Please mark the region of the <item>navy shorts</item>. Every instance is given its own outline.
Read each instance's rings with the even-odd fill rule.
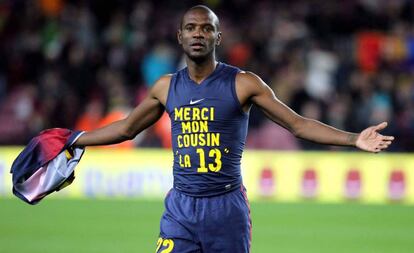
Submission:
[[[157,247],[156,252],[161,253],[246,253],[250,252],[251,235],[251,222],[249,205],[244,187],[240,188],[222,195],[210,197],[191,197],[173,189],[167,194],[165,201],[165,211],[161,219],[160,226],[160,237],[157,242]]]

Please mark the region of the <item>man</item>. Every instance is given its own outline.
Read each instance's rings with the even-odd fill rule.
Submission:
[[[216,61],[215,48],[220,44],[222,37],[217,16],[208,7],[198,5],[188,10],[184,15],[177,33],[178,41],[184,50],[187,67],[172,75],[163,76],[157,81],[147,97],[128,117],[100,129],[88,132],[81,136],[75,144],[80,146],[112,144],[131,139],[158,120],[166,109],[171,119],[174,161],[173,165],[174,187],[167,195],[165,202],[165,208],[160,227],[160,238],[157,244],[157,252],[206,252],[235,252],[250,252],[251,230],[250,212],[240,173],[240,162],[247,132],[249,110],[253,104],[262,109],[269,119],[289,130],[297,137],[324,144],[354,146],[369,152],[379,152],[390,145],[394,137],[381,135],[377,132],[387,126],[386,122],[368,128],[358,134],[341,131],[317,121],[302,117],[294,112],[275,97],[271,89],[256,75]]]

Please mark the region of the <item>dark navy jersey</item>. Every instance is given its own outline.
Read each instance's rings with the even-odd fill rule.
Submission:
[[[187,68],[182,69],[172,76],[166,104],[166,109],[171,119],[174,162],[173,166],[174,188],[188,195],[195,196],[209,196],[216,195],[239,188],[242,183],[240,165],[248,127],[248,114],[243,111],[235,91],[235,78],[240,69],[222,63],[218,63],[215,70],[202,83],[198,84],[190,79]]]

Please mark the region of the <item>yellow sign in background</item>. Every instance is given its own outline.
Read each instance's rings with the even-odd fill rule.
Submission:
[[[277,152],[250,152],[244,156],[242,169],[245,183],[248,187],[250,195],[254,198],[258,197],[284,201],[295,201],[303,199],[310,199],[325,202],[360,201],[370,203],[400,202],[414,204],[414,156],[407,154],[378,154],[356,153],[320,152],[315,153]],[[263,176],[263,170],[267,170],[272,172],[273,187],[269,187],[269,179]],[[266,192],[266,188],[273,188]]]
[[[393,154],[389,153],[375,154],[357,152],[353,153],[325,152],[290,152],[252,151],[248,150],[244,154],[242,165],[242,173],[250,200],[263,199],[287,202],[300,201],[337,202],[349,201],[367,203],[395,203],[414,204],[414,156],[410,154]],[[80,197],[103,198],[111,197],[120,198],[136,197],[153,198],[162,198],[172,186],[172,162],[173,156],[170,150],[149,149],[131,150],[88,148],[76,169],[76,178],[73,184],[49,197]],[[12,162],[23,148],[0,148],[0,196],[11,197],[11,176],[9,172]]]

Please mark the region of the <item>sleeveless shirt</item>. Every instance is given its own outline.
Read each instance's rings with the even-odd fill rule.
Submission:
[[[243,111],[235,91],[235,77],[241,69],[219,62],[213,72],[199,84],[190,79],[187,68],[180,70],[172,76],[166,104],[166,110],[170,117],[172,130],[172,149],[174,157],[173,168],[174,188],[188,195],[200,197],[218,195],[240,187],[242,183],[240,164],[246,139],[249,114]]]

